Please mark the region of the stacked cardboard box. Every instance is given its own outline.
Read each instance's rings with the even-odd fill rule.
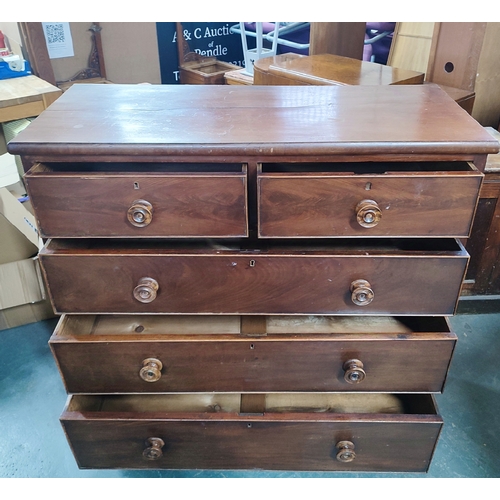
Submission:
[[[54,317],[52,309],[46,295],[37,256],[41,243],[36,226],[35,220],[30,210],[29,202],[21,203],[19,198],[24,186],[20,183],[0,188],[0,330]]]

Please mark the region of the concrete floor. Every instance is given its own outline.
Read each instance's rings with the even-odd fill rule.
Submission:
[[[444,393],[436,397],[445,424],[428,474],[367,474],[275,472],[251,471],[164,471],[78,470],[58,420],[67,397],[47,343],[57,320],[49,320],[0,332],[1,345],[0,356],[0,478],[185,478],[207,477],[212,478],[346,478],[350,477],[405,478],[500,478],[500,312],[479,315],[459,314],[450,320],[459,339]]]

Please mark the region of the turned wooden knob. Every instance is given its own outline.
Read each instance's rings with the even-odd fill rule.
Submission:
[[[162,457],[163,453],[162,448],[165,444],[161,438],[153,437],[149,437],[146,441],[147,448],[143,452],[143,456],[148,460],[156,460]]]
[[[374,292],[370,287],[370,283],[365,280],[356,280],[351,283],[350,289],[351,293],[351,298],[353,303],[359,306],[365,306],[369,304],[373,301],[374,297]]]
[[[163,367],[161,361],[155,358],[148,358],[143,361],[143,365],[139,373],[141,379],[147,382],[154,382],[158,381],[161,377],[161,371]]]
[[[146,277],[140,279],[138,283],[133,292],[134,298],[140,302],[144,303],[148,303],[152,302],[156,298],[159,287],[158,282],[152,278]]]
[[[343,364],[344,374],[344,380],[351,384],[356,384],[361,382],[365,379],[366,375],[363,364],[360,360],[356,359],[350,359]]]
[[[376,226],[381,219],[382,213],[378,205],[375,201],[371,200],[361,200],[357,205],[355,210],[358,223],[363,227],[370,228]]]
[[[354,444],[350,441],[341,441],[336,444],[336,448],[339,450],[336,456],[337,460],[343,463],[348,463],[353,461],[356,457],[354,449],[355,448]]]
[[[145,200],[135,200],[130,207],[127,212],[127,217],[129,222],[133,225],[137,227],[144,227],[150,224],[152,220],[153,213],[153,209],[152,204]]]

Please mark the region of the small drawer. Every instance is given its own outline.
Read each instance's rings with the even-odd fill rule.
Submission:
[[[258,235],[264,238],[287,237],[382,237],[386,236],[405,237],[467,237],[470,232],[483,174],[476,169],[472,163],[462,162],[438,162],[402,163],[388,163],[263,164],[258,172]]]
[[[302,391],[383,392],[442,392],[456,340],[445,318],[415,317],[377,317],[271,316],[265,317],[211,316],[119,316],[63,315],[50,340],[50,344],[68,393],[77,393],[234,392],[298,392]]]
[[[443,423],[431,395],[349,394],[212,394],[79,396],[71,396],[60,419],[80,468],[165,469],[243,469],[345,471],[397,471],[426,472]]]
[[[46,276],[49,291],[55,311],[59,313],[94,313],[246,314],[389,315],[452,315],[455,309],[469,256],[459,241],[426,239],[376,240],[348,239],[344,240],[329,240],[322,245],[299,245],[290,240],[282,240],[280,245],[268,241],[258,249],[246,247],[241,243],[223,246],[208,246],[203,242],[180,242],[176,245],[163,242],[142,242],[138,248],[136,242],[100,240],[51,240],[40,253],[40,260]]]
[[[173,237],[244,237],[248,235],[247,212],[247,180],[246,165],[238,164],[128,164],[82,163],[64,164],[36,164],[25,176],[28,192],[34,208],[42,237],[86,238],[91,237],[148,238]]]

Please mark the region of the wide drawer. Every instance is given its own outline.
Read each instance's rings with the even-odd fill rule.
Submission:
[[[379,394],[298,394],[252,395],[224,394],[103,396],[72,396],[61,417],[61,421],[80,468],[163,469],[253,469],[351,471],[427,471],[442,424],[432,397],[428,395],[398,396]]]
[[[137,248],[137,242],[96,240],[51,240],[39,254],[54,308],[59,313],[268,314],[417,315],[449,315],[454,313],[469,255],[457,240],[329,240],[324,246],[295,245],[283,240],[283,245],[270,244],[257,249],[245,248],[241,245],[208,247],[204,242],[187,244],[181,241],[178,246],[146,241]]]
[[[338,391],[419,392],[440,392],[443,387],[456,340],[445,318],[379,317],[270,316],[265,317],[213,316],[117,316],[63,315],[49,342],[68,393],[217,392]]]
[[[260,237],[343,237],[350,236],[373,237],[387,236],[410,237],[465,237],[469,235],[483,175],[470,162],[426,162],[410,163],[271,164],[262,165],[258,174],[258,233]]]
[[[124,237],[143,238],[166,237],[237,237],[247,236],[247,182],[246,165],[236,164],[206,164],[202,165],[158,164],[77,164],[35,164],[25,177],[27,187],[38,221],[39,229],[42,237],[78,238],[83,237]]]

